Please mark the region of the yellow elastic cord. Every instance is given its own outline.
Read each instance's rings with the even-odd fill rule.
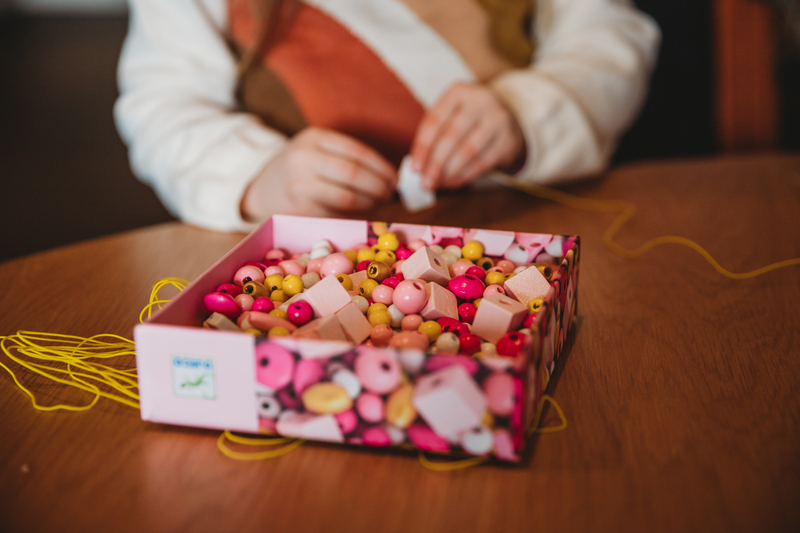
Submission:
[[[217,440],[217,446],[221,453],[232,459],[247,461],[274,458],[287,454],[302,445],[306,441],[302,439],[292,439],[268,437],[259,439],[239,437],[233,434],[226,429]],[[285,444],[284,446],[277,448],[260,452],[237,452],[229,448],[226,444],[226,440],[236,443],[254,446],[267,446]]]
[[[424,452],[419,452],[419,461],[426,469],[439,472],[456,470],[468,468],[484,463],[488,460],[488,456],[481,456],[458,460],[429,461]]]
[[[562,410],[554,398],[544,393],[541,398],[529,430],[529,435],[536,433],[553,433],[563,431],[567,426],[567,420]],[[545,402],[550,402],[556,410],[562,422],[559,426],[549,427],[539,427]]]
[[[166,286],[172,286],[176,288],[180,291],[184,290],[186,286],[190,283],[189,281],[181,278],[172,277],[170,278],[165,278],[158,281],[154,284],[150,295],[149,302],[142,310],[139,316],[139,320],[141,323],[150,318],[154,307],[161,309],[161,305],[171,301],[168,299],[159,299],[159,291]]]
[[[553,201],[569,207],[581,210],[605,213],[609,212],[620,213],[602,235],[603,242],[610,251],[623,258],[635,258],[642,255],[654,247],[665,244],[676,244],[686,246],[696,251],[718,272],[728,278],[736,280],[749,279],[777,269],[796,265],[800,265],[800,257],[776,262],[748,272],[740,273],[735,273],[724,268],[712,257],[710,253],[697,243],[685,237],[670,235],[658,237],[647,241],[635,249],[626,249],[614,241],[614,237],[620,230],[636,213],[637,209],[633,203],[623,200],[599,200],[579,197],[565,192],[535,184],[520,182],[509,176],[499,173],[491,173],[491,179],[497,182],[517,189],[536,197]]]

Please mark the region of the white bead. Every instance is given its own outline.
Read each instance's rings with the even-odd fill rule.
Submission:
[[[460,246],[454,245],[448,245],[444,250],[445,253],[448,253],[454,255],[457,259],[461,258],[462,251]]]
[[[326,239],[322,239],[314,244],[311,249],[320,248],[325,248],[332,252],[333,251],[333,247],[331,243]]]
[[[383,427],[389,436],[391,441],[392,445],[396,446],[402,444],[405,440],[405,433],[404,431],[389,424],[385,424]]]
[[[366,315],[369,307],[369,303],[367,299],[362,296],[358,295],[354,295],[351,299],[352,301],[362,313]]]
[[[328,256],[333,252],[329,249],[324,247],[318,247],[311,250],[310,257],[312,259],[323,258]]]
[[[310,259],[311,258],[309,253],[303,253],[295,260],[304,268],[306,268]]]
[[[493,436],[491,430],[484,426],[478,426],[464,433],[461,438],[461,446],[469,453],[475,455],[482,455],[491,451],[493,444]]]
[[[563,236],[559,235],[554,235],[552,240],[544,248],[547,253],[555,257],[563,257]]]
[[[435,245],[435,244],[429,246],[430,250],[439,255],[441,255],[442,254],[444,250],[443,249],[440,245]]]
[[[445,262],[448,267],[455,263],[455,262],[459,260],[459,257],[447,251],[444,251],[440,256]]]
[[[521,245],[515,243],[506,250],[503,256],[505,259],[513,262],[518,265],[527,263],[529,259],[529,251]]]
[[[521,265],[515,268],[514,273],[514,274],[518,274],[522,272],[527,269],[529,265],[525,264],[526,265]]]
[[[425,361],[425,353],[418,350],[399,350],[398,357],[399,361],[404,371],[409,374],[416,374],[421,368]]]
[[[388,311],[390,315],[391,319],[391,327],[396,328],[400,328],[402,320],[406,315],[399,311],[394,304],[393,304],[388,307]]]
[[[359,380],[353,372],[345,369],[341,369],[334,372],[332,376],[332,382],[341,386],[347,393],[350,398],[354,399],[360,395],[362,387]]]
[[[497,354],[496,346],[493,343],[485,342],[481,344],[481,351],[485,356],[489,357],[496,356]]]
[[[302,275],[301,278],[304,285],[304,289],[307,289],[311,287],[315,284],[321,280],[320,275],[315,272],[309,272]]]
[[[459,339],[453,332],[445,332],[438,337],[435,344],[438,352],[441,353],[449,353],[454,354],[458,352],[460,345]]]
[[[260,417],[274,419],[278,417],[281,411],[281,405],[273,396],[257,396],[257,409]]]

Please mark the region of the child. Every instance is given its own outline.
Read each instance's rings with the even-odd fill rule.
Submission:
[[[606,167],[620,135],[632,122],[644,98],[660,35],[653,21],[623,0],[314,0],[131,0],[131,22],[119,65],[120,97],[114,109],[118,128],[129,147],[133,171],[154,187],[170,211],[187,222],[220,230],[245,230],[275,212],[322,216],[371,208],[394,195],[397,163],[408,152],[429,189],[461,187],[490,169],[503,169],[524,180],[550,184],[598,172]]]

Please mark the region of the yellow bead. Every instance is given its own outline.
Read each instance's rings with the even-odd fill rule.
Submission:
[[[487,427],[492,428],[494,427],[494,417],[492,413],[489,410],[485,411],[484,416],[482,420],[482,425],[483,425]]]
[[[360,283],[357,290],[358,294],[368,299],[372,298],[372,292],[374,288],[378,286],[378,282],[373,279],[366,279]]]
[[[387,422],[393,426],[402,429],[409,427],[417,417],[417,413],[412,403],[414,388],[412,384],[404,384],[394,391],[389,397],[386,403],[385,413]]]
[[[263,297],[269,297],[270,293],[270,289],[261,283],[254,281],[250,281],[243,286],[242,292],[249,295],[254,298]]]
[[[376,253],[375,257],[375,261],[379,261],[391,265],[396,262],[396,255],[393,251],[389,250],[381,250]]]
[[[342,253],[346,256],[347,256],[354,265],[356,265],[357,257],[357,252],[353,250],[347,250],[343,252]]]
[[[290,332],[284,327],[280,326],[275,326],[269,330],[267,337],[289,336]]]
[[[269,314],[278,318],[285,319],[287,318],[287,314],[285,310],[277,308],[275,309],[274,309],[267,314]]]
[[[500,272],[491,272],[486,274],[485,280],[485,284],[488,285],[494,284],[501,285],[505,282],[506,278],[504,274]]]
[[[537,313],[542,306],[545,301],[541,298],[533,298],[528,302],[527,307],[528,305],[529,314],[533,314]]]
[[[251,327],[247,329],[243,332],[248,333],[257,336],[263,336],[264,332],[256,328]]]
[[[382,303],[376,302],[372,304],[369,307],[367,311],[367,315],[371,315],[372,313],[380,311],[383,312],[388,312],[388,306]]]
[[[472,302],[476,307],[477,308],[479,307],[482,301],[482,298],[478,298]]]
[[[512,278],[517,274],[513,272],[505,275],[505,279],[508,280]]]
[[[281,303],[286,302],[287,298],[283,290],[273,290],[270,294],[270,299],[275,302],[279,302]]]
[[[476,241],[471,241],[462,246],[462,257],[475,261],[483,257],[484,251],[484,247],[480,242]]]
[[[277,274],[274,274],[267,277],[264,284],[270,291],[278,290],[282,290],[283,286],[283,277]]]
[[[553,271],[549,264],[543,263],[535,263],[534,265],[540,272],[548,281],[552,281]]]
[[[367,268],[367,276],[371,279],[381,282],[387,278],[391,275],[391,267],[387,263],[377,260],[370,263]]]
[[[396,251],[399,247],[399,241],[397,237],[394,233],[388,232],[383,234],[378,237],[377,245],[381,250],[385,250]]]
[[[375,261],[375,251],[370,248],[366,248],[368,249],[363,249],[357,252],[357,258],[356,263],[360,263],[364,261]]]
[[[378,310],[368,315],[368,320],[370,324],[374,327],[380,324],[384,324],[391,327],[391,315],[386,311]]]
[[[353,284],[352,280],[349,275],[345,274],[336,274],[336,278],[340,283],[345,290],[350,291],[353,289]]]
[[[334,383],[326,382],[322,382],[309,386],[302,394],[302,400],[303,404],[307,410],[313,413],[322,415],[329,414],[338,414],[348,410],[352,407],[352,401],[344,388]]]
[[[424,322],[419,326],[418,331],[422,332],[428,336],[430,342],[435,342],[437,338],[441,335],[442,331],[441,326],[437,322],[432,320],[429,320]]]
[[[474,263],[480,267],[484,270],[487,270],[495,266],[495,263],[493,259],[489,257],[481,257]]]
[[[283,292],[286,297],[291,297],[302,292],[304,288],[304,284],[302,278],[297,275],[291,274],[283,278]]]

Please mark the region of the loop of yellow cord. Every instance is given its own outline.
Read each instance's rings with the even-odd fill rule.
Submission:
[[[221,434],[217,440],[217,446],[222,454],[232,459],[245,461],[260,460],[274,458],[287,454],[302,445],[306,441],[302,439],[285,439],[281,438],[249,439],[238,437],[226,430]],[[257,452],[237,452],[229,448],[226,444],[226,440],[231,440],[232,442],[253,441],[260,441],[255,446],[265,446],[269,445],[286,444],[280,448]]]
[[[553,433],[563,431],[567,426],[567,420],[562,410],[554,398],[544,393],[541,398],[529,430],[529,435],[536,433]],[[556,410],[562,422],[559,426],[549,427],[539,427],[544,406],[546,402],[549,402]]]
[[[658,245],[673,244],[686,246],[697,252],[719,273],[727,278],[737,280],[750,279],[774,270],[791,266],[800,265],[800,257],[777,262],[743,273],[735,273],[721,266],[708,251],[694,241],[685,237],[670,235],[650,239],[635,249],[627,249],[615,242],[614,238],[621,229],[636,213],[636,207],[633,203],[623,200],[598,200],[579,197],[565,192],[535,184],[520,182],[509,176],[496,172],[491,174],[491,179],[497,182],[517,189],[539,198],[550,200],[575,209],[597,212],[615,212],[620,213],[602,235],[603,244],[613,253],[624,258],[637,258]]]
[[[190,282],[181,278],[172,277],[159,280],[154,284],[150,295],[149,302],[142,310],[139,316],[139,320],[141,323],[150,318],[154,307],[161,309],[161,305],[171,301],[168,299],[159,299],[159,291],[166,286],[172,286],[176,288],[180,291],[184,290],[185,288]]]

